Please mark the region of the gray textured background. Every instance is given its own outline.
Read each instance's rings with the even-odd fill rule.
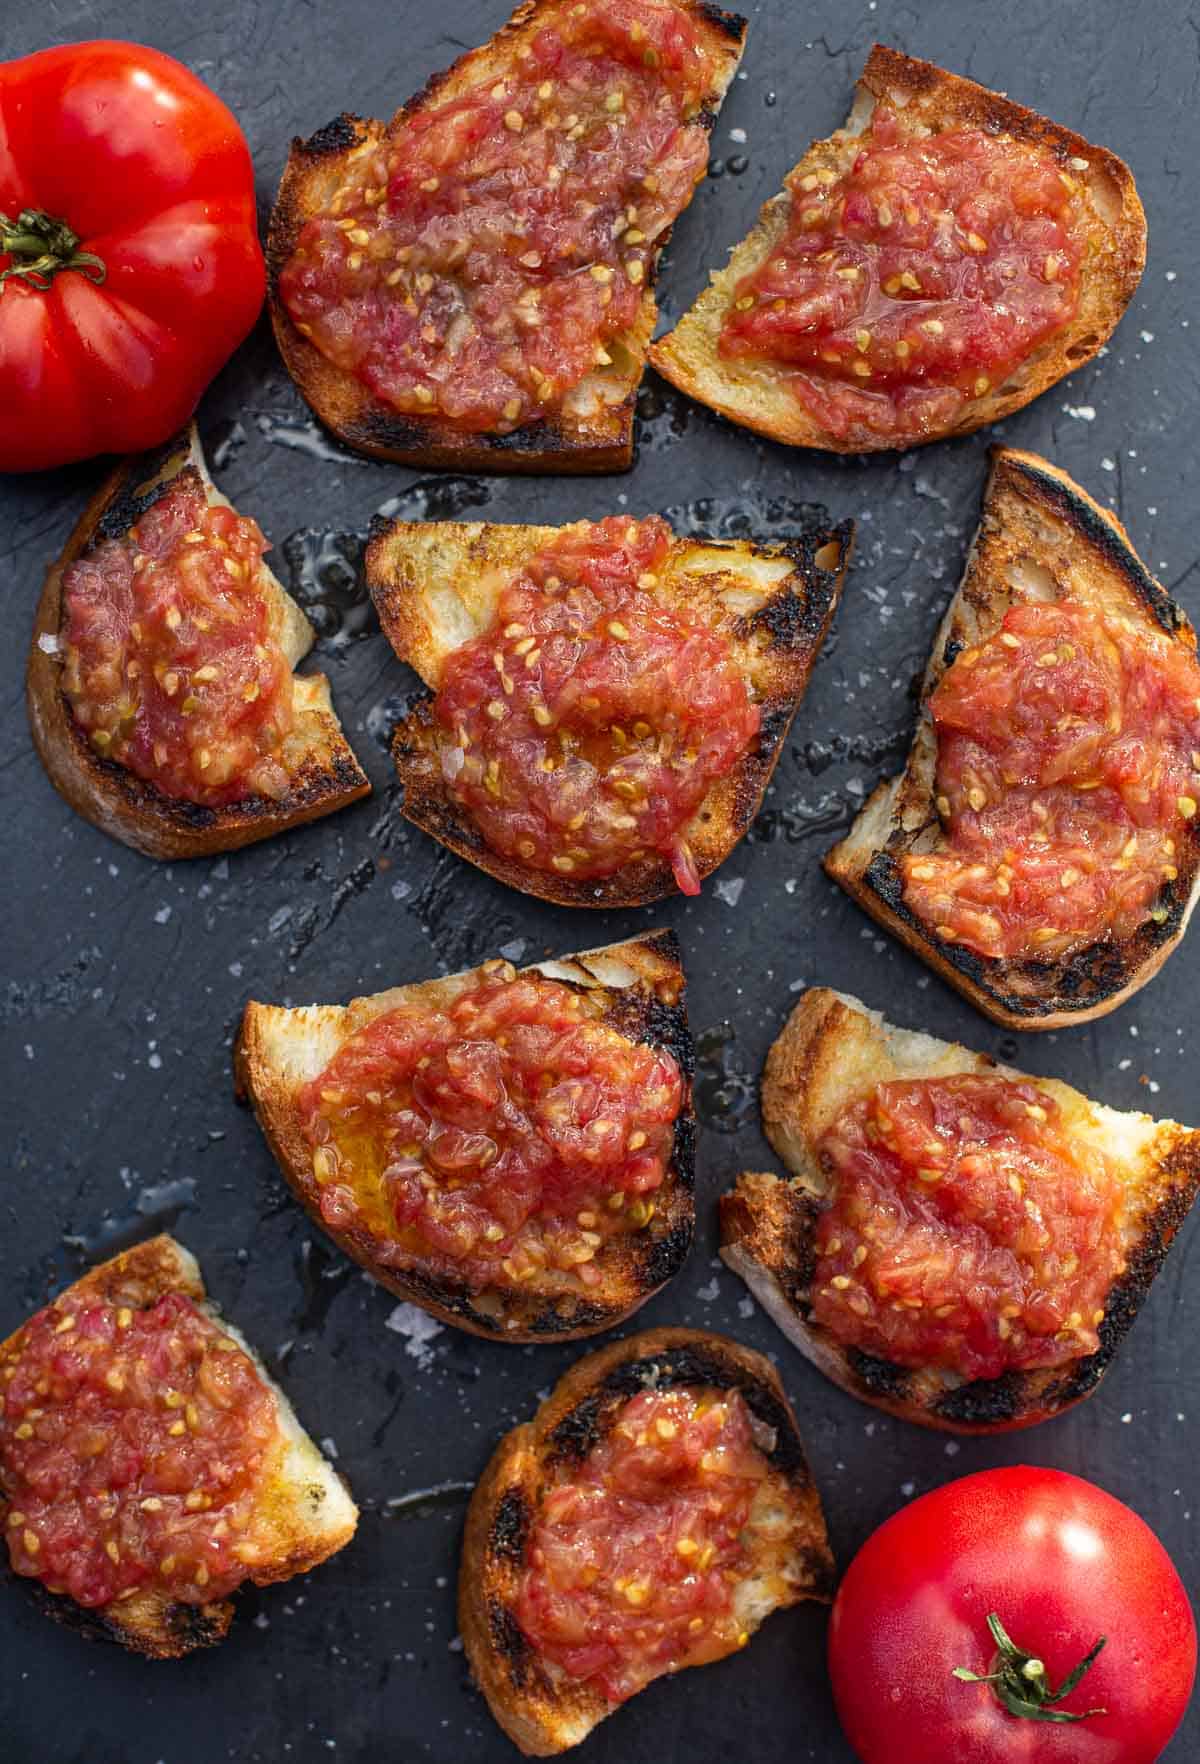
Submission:
[[[1194,1589],[1200,1557],[1193,1514],[1200,1417],[1187,1286],[1198,1252],[1193,1220],[1101,1394],[1064,1420],[1003,1441],[955,1443],[872,1415],[810,1371],[713,1261],[715,1198],[738,1167],[761,1165],[753,1077],[801,981],[836,983],[913,1024],[1013,1057],[1016,1046],[881,936],[821,877],[817,857],[908,739],[911,682],[959,569],[978,506],[988,437],[864,463],[786,452],[731,429],[648,378],[638,468],[627,478],[446,483],[341,456],[309,423],[262,326],[206,396],[200,418],[224,490],[268,531],[282,576],[319,601],[329,634],[317,653],[377,794],[343,815],[219,862],[161,867],[105,840],[56,799],[30,750],[22,700],[23,650],[41,575],[100,473],[94,464],[2,486],[0,524],[11,633],[2,664],[9,891],[3,1097],[14,1158],[0,1213],[0,1338],[91,1255],[167,1221],[199,1254],[212,1291],[279,1370],[313,1434],[332,1439],[364,1512],[355,1545],[309,1579],[244,1599],[231,1639],[214,1654],[159,1666],[83,1643],[39,1617],[17,1587],[1,1586],[0,1753],[10,1764],[179,1764],[505,1760],[513,1755],[472,1689],[455,1638],[453,1590],[463,1499],[499,1432],[526,1415],[576,1350],[502,1348],[443,1330],[424,1343],[387,1326],[395,1303],[313,1236],[230,1089],[229,1041],[245,998],[323,1002],[472,963],[508,944],[529,959],[669,922],[683,938],[701,1059],[700,1232],[690,1264],[641,1319],[711,1325],[775,1354],[805,1432],[840,1560],[912,1493],[974,1468],[1026,1460],[1090,1474],[1152,1522]],[[501,889],[401,822],[379,734],[413,683],[363,612],[355,575],[358,538],[374,510],[398,495],[405,512],[439,514],[472,504],[496,519],[550,520],[687,505],[700,520],[746,515],[769,535],[785,498],[815,499],[862,524],[842,610],[758,827],[698,902],[599,917],[549,908]],[[868,45],[876,37],[1002,88],[1124,154],[1135,170],[1150,219],[1150,262],[1140,291],[1106,355],[1004,426],[1006,439],[1044,451],[1120,512],[1143,555],[1195,617],[1200,611],[1196,524],[1194,280],[1200,261],[1195,181],[1200,25],[1177,0],[1130,6],[1119,0],[769,1],[752,7],[747,56],[714,135],[714,171],[679,226],[659,290],[667,315],[677,314],[808,141],[840,122]],[[385,115],[424,78],[502,22],[506,0],[272,0],[101,0],[32,6],[1,0],[0,55],[107,33],[173,51],[218,88],[249,133],[265,214],[293,132],[310,132],[344,107]],[[848,1764],[824,1687],[822,1612],[812,1607],[774,1618],[743,1656],[656,1686],[600,1729],[584,1751],[595,1764],[746,1757]],[[1021,1042],[1022,1063],[1075,1081],[1109,1103],[1198,1119],[1200,931],[1157,980],[1119,1013],[1091,1027]],[[1179,1764],[1200,1750],[1196,1710],[1169,1754]]]

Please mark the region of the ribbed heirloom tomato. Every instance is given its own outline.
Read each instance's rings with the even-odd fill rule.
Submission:
[[[265,270],[257,234],[252,161],[241,129],[225,104],[180,62],[136,44],[102,40],[53,48],[0,66],[0,471],[36,470],[110,451],[137,452],[166,440],[188,420],[204,388],[252,326],[264,300]]]
[[[1159,1540],[1133,1511],[1094,1485],[1058,1470],[1015,1467],[969,1475],[913,1502],[877,1529],[853,1560],[837,1594],[830,1627],[830,1670],[839,1718],[862,1764],[1152,1764],[1166,1748],[1188,1705],[1196,1669],[1196,1628],[1184,1587]]]

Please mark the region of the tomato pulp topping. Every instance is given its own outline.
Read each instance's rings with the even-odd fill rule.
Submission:
[[[308,221],[280,278],[280,295],[298,329],[337,366],[356,375],[385,404],[469,431],[507,431],[546,415],[588,372],[610,361],[604,345],[637,321],[657,242],[685,205],[707,162],[707,135],[697,116],[713,81],[713,61],[695,20],[671,0],[563,0],[502,73],[448,101],[427,103],[402,120],[373,154],[360,158],[328,209]]]
[[[956,940],[988,957],[1054,959],[1099,939],[1129,937],[1150,917],[1166,920],[1167,907],[1153,904],[1178,875],[1177,840],[1196,814],[1200,791],[1200,668],[1192,651],[1179,642],[1068,601],[1012,607],[995,636],[957,656],[929,700],[937,735],[936,802],[943,828],[936,849],[901,859],[905,903],[945,940]]]
[[[819,1141],[818,1153],[832,1184],[832,1201],[819,1220],[812,1290],[812,1317],[848,1345],[903,1365],[944,1367],[967,1379],[996,1377],[1008,1369],[1056,1365],[1095,1351],[1107,1293],[1125,1264],[1120,1238],[1123,1186],[1101,1153],[1072,1139],[1057,1101],[1030,1083],[994,1076],[963,1075],[888,1083],[844,1110]]]
[[[292,673],[273,629],[271,610],[260,581],[260,560],[267,546],[255,522],[224,506],[209,506],[197,474],[185,470],[121,539],[105,539],[65,571],[63,579],[64,690],[77,723],[100,755],[118,762],[169,796],[216,808],[257,794],[281,800],[290,785],[278,751],[292,724]]]
[[[1085,234],[1078,214],[1075,182],[1043,148],[971,128],[906,139],[895,112],[881,104],[850,168],[805,170],[788,181],[793,205],[785,234],[762,264],[739,283],[721,332],[720,350],[728,358],[772,361],[787,367],[793,393],[820,425],[836,435],[913,440],[951,423],[967,400],[999,387],[1020,363],[1071,320],[1077,307]]]
[[[367,1230],[382,1261],[401,1262],[414,1255],[477,1291],[498,1278],[522,1282],[553,1273],[588,1287],[600,1281],[594,1258],[610,1236],[646,1226],[671,1159],[674,1123],[683,1101],[680,1073],[670,1054],[629,1040],[601,1022],[591,1000],[561,983],[496,962],[482,980],[439,1009],[407,1005],[378,1018],[350,1039],[300,1097],[301,1118],[312,1152],[322,1215],[331,1226]]]
[[[0,1479],[8,1504],[6,1532],[12,1567],[85,1606],[99,1608],[146,1588],[197,1605],[223,1598],[251,1572],[259,1554],[251,1533],[257,1495],[278,1438],[276,1400],[245,1353],[187,1298],[169,1293],[147,1310],[136,1310],[68,1293],[25,1325],[0,1365]]]
[[[671,531],[658,516],[633,522],[620,517],[572,527],[540,551],[504,589],[492,627],[447,657],[435,708],[442,777],[492,849],[531,868],[583,880],[604,878],[653,851],[669,859],[682,892],[699,893],[699,877],[684,830],[712,784],[728,772],[758,734],[760,719],[723,633],[686,616],[653,593],[671,543]]]
[[[574,1678],[594,1682],[611,1702],[622,1701],[664,1673],[719,1657],[747,1639],[735,1609],[734,1590],[750,1566],[746,1535],[754,1499],[770,1470],[752,1435],[751,1418],[740,1393],[680,1387],[644,1392],[625,1403],[610,1431],[581,1465],[561,1474],[544,1495],[530,1536],[515,1616],[537,1651]]]

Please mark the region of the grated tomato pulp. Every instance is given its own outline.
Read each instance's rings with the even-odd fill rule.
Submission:
[[[195,1605],[221,1599],[245,1579],[258,1555],[249,1530],[259,1488],[278,1438],[276,1400],[243,1350],[184,1295],[168,1294],[147,1310],[137,1310],[67,1293],[23,1327],[0,1366],[0,1480],[8,1505],[6,1533],[13,1568],[88,1607],[102,1607],[146,1589]]]
[[[938,1366],[969,1379],[997,1377],[1007,1370],[1052,1366],[1095,1352],[1109,1289],[1125,1265],[1121,1237],[1123,1185],[1100,1151],[1074,1141],[1057,1101],[1035,1085],[998,1076],[959,1076],[881,1083],[870,1096],[847,1107],[820,1138],[818,1154],[831,1182],[832,1201],[819,1220],[812,1287],[812,1318],[847,1345],[905,1366]]]
[[[353,1036],[299,1098],[326,1223],[370,1232],[380,1261],[402,1262],[414,1255],[477,1292],[500,1277],[519,1282],[557,1273],[559,1284],[597,1285],[595,1258],[609,1238],[647,1225],[671,1160],[674,1124],[684,1097],[679,1069],[669,1053],[632,1041],[605,1025],[588,997],[561,983],[496,962],[482,980],[439,1009],[411,1005],[386,1013]]]
[[[560,1476],[542,1498],[529,1542],[515,1616],[537,1651],[575,1679],[593,1682],[611,1702],[622,1702],[659,1675],[719,1657],[748,1639],[735,1609],[734,1590],[751,1565],[745,1535],[755,1498],[768,1476],[768,1464],[753,1440],[749,1411],[738,1392],[678,1388],[645,1391],[624,1404],[610,1431],[580,1466]]]
[[[360,159],[327,210],[309,219],[279,280],[279,294],[298,329],[336,366],[355,375],[386,405],[468,431],[508,431],[546,415],[594,368],[610,362],[605,344],[637,323],[656,246],[688,200],[707,163],[707,134],[698,117],[713,80],[713,62],[694,19],[671,0],[562,0],[502,73],[450,100],[428,102],[404,117],[374,153]]]
[[[659,516],[633,522],[619,517],[592,524],[579,522],[548,545],[505,587],[491,628],[447,657],[435,706],[441,767],[449,792],[470,816],[490,848],[528,867],[582,880],[604,878],[653,852],[668,858],[683,893],[699,893],[699,878],[685,829],[713,783],[728,772],[757,736],[760,720],[724,634],[686,616],[653,593],[673,536]]]
[[[224,506],[209,506],[197,474],[185,470],[121,539],[104,539],[64,572],[63,583],[64,690],[76,722],[101,757],[116,761],[169,796],[216,808],[258,795],[281,800],[290,784],[278,753],[293,720],[291,669],[278,641],[259,573],[266,542],[255,522]]]
[[[840,437],[911,442],[951,424],[966,401],[998,388],[1035,349],[1068,324],[1076,312],[1085,235],[1077,211],[1075,182],[1043,148],[969,127],[906,140],[895,112],[880,104],[848,170],[820,167],[788,180],[792,204],[786,233],[759,267],[738,284],[718,345],[726,358],[778,363],[787,368],[793,393],[819,425]]]
[[[1194,819],[1200,797],[1200,668],[1192,651],[1179,642],[1069,601],[1012,607],[994,636],[957,656],[929,700],[937,736],[936,792],[942,832],[936,849],[901,859],[905,903],[944,940],[956,940],[987,957],[1056,959],[1103,938],[1126,939],[1148,920],[1168,917],[1158,895],[1178,878],[1178,838]]]

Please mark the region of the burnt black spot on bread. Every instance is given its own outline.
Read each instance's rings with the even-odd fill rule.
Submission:
[[[216,1605],[198,1606],[183,1602],[175,1602],[166,1607],[164,1616],[166,1626],[173,1638],[189,1651],[198,1648],[212,1645],[221,1640],[228,1626],[228,1606]]]
[[[122,539],[143,515],[160,500],[174,484],[190,482],[201,485],[200,475],[193,464],[186,463],[177,471],[169,471],[173,462],[187,460],[190,452],[189,435],[184,431],[139,458],[122,476],[111,499],[96,523],[95,529],[81,555],[89,556],[102,541]]]
[[[810,1596],[817,1601],[831,1601],[836,1587],[837,1576],[835,1564],[829,1551],[806,1546],[799,1553],[799,1560],[802,1570],[802,1577],[806,1585],[811,1588]]]
[[[908,1370],[882,1358],[870,1355],[854,1347],[846,1349],[847,1363],[852,1373],[868,1395],[902,1401],[907,1399],[910,1376]]]
[[[507,1489],[498,1502],[489,1537],[489,1547],[493,1555],[517,1564],[522,1562],[532,1518],[530,1507],[521,1488],[515,1486]]]
[[[513,1685],[519,1689],[525,1684],[532,1657],[532,1650],[513,1613],[497,1597],[488,1600],[488,1627],[492,1644],[499,1658],[505,1663]]]
[[[741,43],[747,28],[747,20],[737,14],[723,9],[707,0],[702,0],[697,9],[699,16],[727,36],[735,43]]]
[[[1044,473],[1026,461],[1006,458],[1002,461],[1006,469],[1021,477],[1038,499],[1050,505],[1068,527],[1080,530],[1109,566],[1120,575],[1167,636],[1175,636],[1185,624],[1183,612],[1144,566],[1129,544],[1120,537],[1091,503],[1055,475]]]
[[[306,139],[296,138],[293,142],[293,150],[314,159],[327,158],[347,151],[357,145],[363,125],[362,119],[352,113],[343,113],[321,127]]]
[[[602,1435],[599,1422],[603,1399],[597,1392],[578,1403],[556,1426],[547,1439],[547,1463],[552,1466],[561,1462],[576,1463],[582,1461],[599,1442]],[[630,1395],[643,1386],[635,1377]]]
[[[644,1284],[649,1289],[664,1285],[677,1274],[688,1256],[693,1234],[693,1222],[689,1219],[680,1222],[664,1235],[651,1243],[643,1263]]]
[[[945,1420],[971,1427],[987,1427],[1003,1425],[1020,1416],[1023,1405],[1023,1380],[1019,1374],[1010,1372],[993,1379],[981,1379],[967,1383],[948,1392],[933,1405],[933,1412]]]

